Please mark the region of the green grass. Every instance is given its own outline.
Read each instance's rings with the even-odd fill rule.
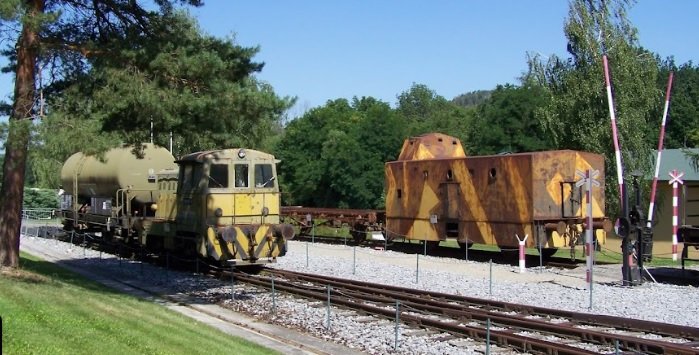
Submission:
[[[3,270],[0,279],[0,315],[2,319],[2,354],[262,354],[276,354],[273,351],[242,339],[228,335],[156,304],[116,292],[52,264],[22,252],[19,270]]]

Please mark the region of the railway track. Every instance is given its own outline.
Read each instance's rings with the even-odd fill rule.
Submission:
[[[315,300],[324,301],[362,313],[392,319],[396,317],[396,302],[400,303],[400,321],[413,327],[450,333],[455,337],[465,337],[506,347],[522,352],[552,354],[640,353],[647,354],[699,354],[699,328],[609,316],[580,313],[411,289],[267,268],[262,275],[235,274],[237,280],[271,290],[273,281],[276,290]]]

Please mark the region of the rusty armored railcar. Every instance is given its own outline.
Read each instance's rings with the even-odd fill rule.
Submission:
[[[582,188],[575,186],[580,178],[575,171],[600,170],[597,178],[601,186],[592,190],[593,224],[597,243],[604,243],[606,235],[603,229],[611,226],[605,216],[604,179],[604,157],[598,154],[568,150],[467,157],[460,141],[448,135],[433,133],[407,139],[397,160],[385,164],[386,194],[386,234],[389,239],[423,240],[433,243],[448,239],[455,239],[463,246],[475,243],[496,245],[503,249],[518,248],[518,238],[527,237],[525,246],[541,248],[548,254],[562,247],[571,247],[582,242],[587,219],[585,195]]]

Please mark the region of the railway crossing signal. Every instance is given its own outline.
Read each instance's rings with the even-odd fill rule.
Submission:
[[[677,235],[678,223],[678,185],[683,184],[682,176],[683,177],[685,172],[678,172],[677,170],[673,170],[669,172],[671,178],[668,184],[672,185],[673,191],[672,205],[673,207],[672,230],[672,255],[673,261],[677,261],[678,255],[678,239]]]

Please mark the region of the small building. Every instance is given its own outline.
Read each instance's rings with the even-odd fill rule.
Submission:
[[[655,212],[653,218],[653,256],[660,258],[672,258],[672,231],[673,209],[672,201],[673,193],[673,187],[669,183],[671,179],[669,172],[676,170],[684,173],[682,179],[684,183],[678,187],[678,226],[687,225],[694,225],[699,226],[699,172],[692,163],[692,159],[684,151],[690,151],[699,155],[699,149],[667,149],[662,151],[661,163],[659,171],[655,205]],[[690,247],[688,257],[692,259],[699,259],[699,250]],[[678,263],[681,257],[683,246],[680,242],[678,246]],[[648,206],[645,206],[644,213],[647,213]]]

